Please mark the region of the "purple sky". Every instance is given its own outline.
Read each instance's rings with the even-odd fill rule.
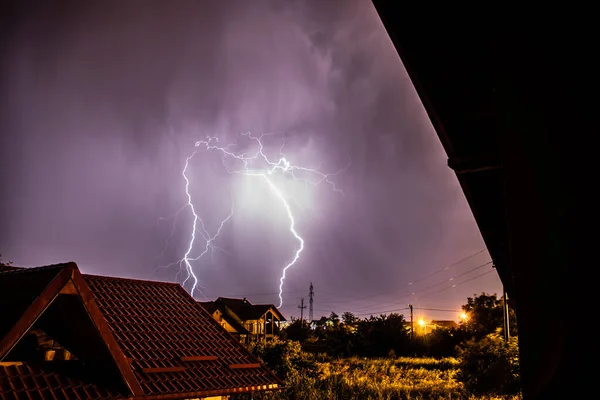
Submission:
[[[284,154],[293,162],[332,173],[351,162],[351,166],[334,179],[343,196],[326,185],[310,186],[279,176],[277,183],[290,202],[305,248],[298,263],[288,270],[284,288],[283,314],[297,316],[301,296],[307,305],[309,282],[315,284],[315,317],[332,312],[354,311],[361,314],[405,308],[409,302],[420,308],[457,309],[474,293],[502,291],[496,272],[462,283],[490,270],[488,253],[484,251],[443,271],[439,271],[485,247],[454,173],[446,165],[445,154],[404,69],[370,1],[181,1],[174,2],[160,1],[62,2],[17,8],[10,15],[12,24],[3,31],[0,137],[1,220],[0,253],[20,266],[34,266],[74,260],[83,272],[144,279],[175,281],[178,267],[155,269],[181,258],[187,250],[193,217],[188,207],[179,214],[168,247],[164,248],[175,221],[169,218],[187,202],[181,172],[186,158],[194,151],[194,141],[210,135],[241,146],[241,132],[279,132],[268,140],[267,150],[276,155],[284,137]],[[278,303],[280,269],[292,258],[298,243],[290,232],[285,210],[260,179],[227,175],[215,153],[196,153],[188,170],[195,209],[213,232],[234,204],[234,214],[215,243],[226,252],[215,252],[193,264],[207,299],[223,296],[247,297],[254,302]],[[425,317],[455,319],[456,313],[419,310]],[[201,239],[194,244],[200,250],[205,245]]]

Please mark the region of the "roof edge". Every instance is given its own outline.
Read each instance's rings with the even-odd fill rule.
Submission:
[[[28,331],[44,312],[52,303],[71,278],[75,270],[77,270],[77,266],[73,261],[64,265],[60,264],[51,267],[58,267],[62,266],[63,268],[33,300],[29,306],[25,310],[16,323],[0,341],[0,362],[4,359]],[[23,272],[20,269],[16,272]]]
[[[286,387],[281,384],[272,384],[268,385],[249,386],[236,388],[230,388],[210,390],[194,392],[151,395],[136,396],[129,399],[134,400],[172,400],[196,398],[237,394],[247,393],[259,391],[274,391],[281,390]]]
[[[104,342],[115,363],[124,382],[134,396],[143,395],[143,391],[141,386],[134,374],[133,370],[120,347],[94,298],[93,294],[79,270],[73,272],[72,280],[82,300],[85,309],[100,336]]]
[[[133,278],[119,277],[105,275],[89,274],[81,274],[85,277],[96,278],[111,280],[119,280],[132,281],[146,283],[159,284],[173,286],[181,286],[180,283],[176,282],[154,281],[153,280]]]

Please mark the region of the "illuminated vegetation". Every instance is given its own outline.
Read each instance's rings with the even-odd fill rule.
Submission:
[[[254,395],[253,399],[269,400],[298,399],[306,400],[317,399],[363,400],[376,399],[463,399],[467,400],[482,399],[507,399],[514,400],[521,399],[520,395],[500,397],[494,396],[477,396],[466,389],[464,384],[456,378],[460,372],[461,360],[452,357],[438,358],[399,357],[395,358],[363,358],[355,357],[315,361],[323,358],[302,352],[297,342],[271,342],[253,347],[253,352],[263,359],[285,382],[286,388],[280,392],[267,392]]]
[[[286,383],[283,391],[256,394],[253,399],[283,399],[338,399],[342,400],[365,399],[462,399],[466,400],[485,399],[520,399],[518,338],[514,329],[508,344],[501,335],[503,319],[502,304],[495,295],[484,294],[468,299],[458,328],[435,328],[425,334],[417,334],[412,338],[404,316],[397,314],[383,315],[360,319],[349,313],[344,313],[341,319],[333,312],[329,318],[323,317],[311,328],[297,319],[282,332],[285,340],[255,344],[250,350],[256,355]]]
[[[271,400],[296,399],[300,400],[323,399],[331,400],[408,399],[514,400],[521,399],[519,369],[518,337],[516,329],[510,329],[513,335],[507,344],[502,335],[503,314],[502,303],[496,296],[483,293],[468,300],[459,316],[461,326],[452,328],[436,327],[425,333],[411,337],[410,327],[402,314],[380,315],[362,319],[346,312],[340,317],[334,313],[317,321],[311,327],[297,319],[281,332],[283,340],[256,343],[249,349],[283,380],[285,387],[282,391],[255,394],[252,399]],[[242,396],[234,399],[248,399]]]

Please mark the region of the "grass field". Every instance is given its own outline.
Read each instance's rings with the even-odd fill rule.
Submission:
[[[458,399],[472,400],[479,399],[493,399],[514,400],[521,399],[521,396],[502,397],[486,396],[488,397],[475,396],[466,392],[462,384],[454,379],[458,369],[458,360],[453,358],[436,359],[432,358],[411,358],[401,357],[394,359],[370,359],[352,358],[316,363],[316,369],[310,373],[299,370],[291,371],[286,380],[287,388],[280,392],[262,393],[254,396],[254,399],[318,400],[329,399],[349,400],[418,399]]]

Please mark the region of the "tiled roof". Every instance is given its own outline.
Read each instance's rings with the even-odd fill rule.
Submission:
[[[277,388],[282,382],[253,356],[223,328],[178,284],[85,275],[81,275],[76,265],[72,263],[66,265],[26,269],[0,270],[0,301],[9,302],[23,291],[20,309],[27,309],[18,324],[20,331],[11,328],[10,334],[0,338],[0,363],[0,399],[42,398],[90,399],[147,397],[152,398],[191,398]],[[51,330],[80,352],[72,351],[75,356],[81,355],[81,361],[64,361],[59,365],[74,366],[88,357],[88,366],[103,361],[104,368],[113,370],[120,379],[100,384],[85,374],[86,368],[49,370],[58,366],[58,362],[6,364],[10,359],[11,340],[17,340],[32,326]],[[89,334],[73,334],[73,330],[59,328],[61,314],[73,313],[78,309],[88,312],[88,327],[96,326],[95,335],[100,338],[94,343]],[[93,348],[100,345],[105,351],[83,350],[84,343]],[[72,315],[73,323],[81,321],[81,315]],[[35,296],[36,307],[25,305]],[[27,318],[32,320],[31,324],[23,325]],[[80,307],[71,299],[79,299]],[[119,395],[128,392],[125,397]]]
[[[97,302],[126,357],[130,358],[134,372],[146,394],[158,394],[205,391],[221,389],[225,391],[279,383],[266,367],[232,370],[230,365],[250,365],[260,363],[250,353],[227,332],[178,284],[162,283],[93,276],[84,276]],[[153,373],[143,372],[150,368],[180,368],[182,371]],[[216,360],[184,362],[184,357],[217,357]]]
[[[0,399],[81,399],[98,400],[124,398],[124,393],[104,385],[93,383],[93,378],[85,377],[77,378],[86,368],[77,362],[71,361],[57,368],[51,363],[35,366],[18,363],[0,363]]]
[[[220,297],[215,301],[217,304],[217,308],[219,303],[223,304],[235,313],[242,321],[255,320],[260,318],[270,309],[276,313],[281,321],[286,321],[284,317],[274,305],[270,304],[253,304],[246,299],[228,298]]]

